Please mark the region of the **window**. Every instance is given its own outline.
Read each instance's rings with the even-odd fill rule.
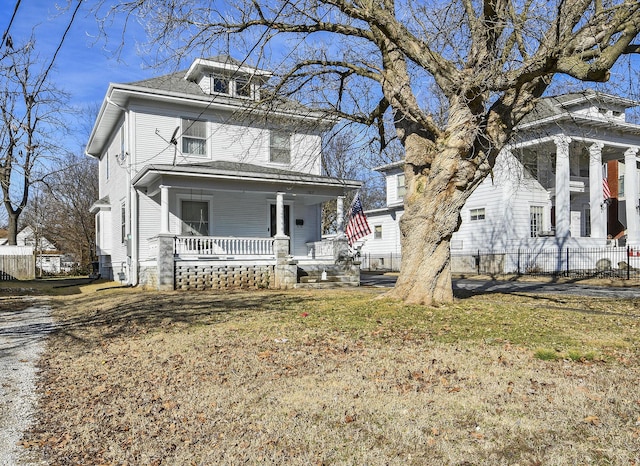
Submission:
[[[382,239],[382,225],[375,225],[374,228],[374,239]]]
[[[484,220],[485,218],[485,208],[478,208],[474,209],[470,209],[470,220],[473,221],[477,221]]]
[[[530,206],[530,237],[537,237],[543,230],[543,219],[544,207],[540,206]]]
[[[205,155],[207,154],[206,145],[206,121],[187,119],[186,118],[182,120],[182,154]]]
[[[399,199],[403,199],[406,193],[406,189],[405,176],[404,174],[398,174],[397,177],[397,198]]]
[[[125,243],[126,235],[126,206],[124,202],[121,205],[121,243],[123,244]]]
[[[583,231],[584,229],[583,236],[586,237],[590,237],[591,235],[591,212],[590,208],[588,204],[586,204],[583,209],[584,215],[583,213],[584,224]]]
[[[223,94],[230,94],[230,83],[229,78],[219,75],[212,75],[212,81],[211,86],[212,92]]]
[[[250,81],[246,78],[238,78],[235,83],[236,89],[236,95],[243,97],[251,97],[251,85]]]
[[[182,203],[182,234],[200,236],[205,236],[209,235],[209,203],[206,201],[190,201],[184,200]]]
[[[625,195],[624,175],[623,175],[618,178],[618,197],[624,197]]]
[[[270,161],[276,163],[286,164],[290,163],[290,134],[282,131],[271,131],[270,136]]]

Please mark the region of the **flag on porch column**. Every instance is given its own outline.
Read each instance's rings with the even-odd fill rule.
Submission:
[[[366,217],[363,211],[362,205],[359,197],[359,193],[357,193],[352,202],[347,225],[345,232],[348,242],[350,246],[359,239],[371,233],[371,231]]]
[[[603,193],[604,201],[607,202],[611,197],[611,193],[608,181],[608,173],[607,166],[606,162],[603,166]]]

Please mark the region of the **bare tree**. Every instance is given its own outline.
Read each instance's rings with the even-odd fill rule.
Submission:
[[[380,164],[380,159],[369,155],[370,148],[364,142],[355,129],[351,128],[340,127],[326,136],[323,146],[322,157],[323,170],[326,175],[341,179],[358,179],[364,181],[360,195],[363,205],[367,208],[380,207],[384,202],[383,181],[381,177],[372,177],[370,168]],[[336,199],[323,204],[322,215],[322,224],[323,234],[336,233],[337,219]],[[353,193],[344,200],[347,206],[352,202]]]
[[[401,273],[391,296],[415,303],[451,302],[452,298],[449,241],[460,224],[460,212],[470,194],[490,173],[500,150],[508,143],[518,122],[529,112],[556,76],[591,82],[607,82],[611,69],[622,55],[639,53],[640,46],[634,43],[640,29],[640,2],[633,0],[312,0],[236,1],[225,6],[221,2],[176,0],[139,0],[120,3],[115,10],[140,15],[149,30],[158,53],[168,50],[170,59],[210,49],[217,38],[219,47],[243,47],[254,64],[268,66],[263,62],[271,58],[270,68],[282,72],[274,87],[275,94],[289,94],[308,104],[321,106],[333,115],[379,129],[381,146],[395,136],[405,148],[406,209],[400,224],[403,250]],[[430,97],[435,88],[445,108],[438,112],[438,100]],[[391,118],[394,132],[389,134],[384,120]]]
[[[34,50],[33,38],[22,47],[12,51],[4,56],[0,68],[0,185],[3,197],[3,203],[8,219],[8,241],[11,246],[16,244],[19,218],[27,205],[32,186],[43,179],[48,169],[47,164],[60,152],[55,137],[60,137],[65,126],[61,118],[61,111],[68,96],[50,84],[47,78],[49,69],[42,69]]]
[[[95,217],[90,211],[90,207],[98,195],[98,179],[97,160],[69,152],[66,157],[53,165],[44,181],[38,184],[38,190],[32,197],[26,210],[24,223],[32,226],[35,231],[42,231],[48,239],[54,242],[60,251],[72,255],[82,268],[87,268],[91,261],[95,260]]]

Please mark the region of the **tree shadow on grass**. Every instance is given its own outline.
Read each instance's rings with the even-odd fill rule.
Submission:
[[[255,313],[274,313],[294,308],[308,299],[303,296],[272,291],[206,292],[172,292],[162,293],[147,291],[131,290],[131,292],[115,293],[109,296],[94,293],[74,300],[65,307],[65,301],[59,301],[54,305],[64,307],[58,312],[54,333],[90,344],[94,338],[107,339],[143,334],[161,330],[170,331],[172,327],[183,326],[198,327],[215,325]]]

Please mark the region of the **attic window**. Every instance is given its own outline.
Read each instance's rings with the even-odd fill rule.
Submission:
[[[250,81],[246,78],[238,78],[235,83],[236,87],[236,95],[243,97],[251,97],[251,85]]]
[[[211,86],[212,92],[223,94],[230,94],[230,82],[229,78],[219,75],[212,75],[212,81]]]

